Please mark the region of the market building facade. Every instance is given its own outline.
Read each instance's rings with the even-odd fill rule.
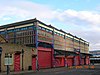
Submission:
[[[60,30],[50,25],[47,25],[40,21],[36,19],[30,19],[32,20],[28,20],[15,23],[5,25],[1,26],[0,27],[0,48],[1,52],[0,57],[0,65],[1,63],[0,69],[1,71],[5,71],[6,69],[6,65],[9,65],[12,72],[13,71],[30,70],[34,70],[48,68],[58,67],[71,66],[85,65],[89,65],[90,64],[89,55],[89,42],[86,41],[62,30]],[[8,62],[9,59],[9,64]]]

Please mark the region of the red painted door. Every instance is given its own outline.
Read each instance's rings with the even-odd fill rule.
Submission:
[[[84,65],[84,58],[81,59],[81,64]]]
[[[55,60],[55,66],[58,67],[63,67],[64,65],[64,58],[62,57],[56,57]]]
[[[90,60],[88,56],[86,59],[86,65],[89,65],[90,64]]]
[[[62,67],[65,66],[65,58],[61,58],[61,65]]]
[[[14,57],[14,71],[20,71],[20,54],[15,54]]]
[[[75,56],[75,62],[76,64],[74,65],[79,66],[80,64],[80,57],[79,56]]]
[[[60,62],[59,59],[60,58],[55,58],[55,67],[59,67]]]
[[[66,57],[66,65],[69,66],[73,66],[74,62],[74,57],[73,56],[70,56]]]
[[[36,70],[36,57],[32,57],[32,70]]]
[[[51,58],[52,58],[51,51],[47,51],[39,50],[38,52],[38,56],[39,68],[51,68],[52,61]]]
[[[90,64],[90,56],[88,59],[88,64]]]
[[[69,58],[65,61],[67,61],[67,66],[72,66],[73,64],[73,58]]]

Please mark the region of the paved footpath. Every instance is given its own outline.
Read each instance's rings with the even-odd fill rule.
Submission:
[[[69,68],[63,67],[59,68],[45,69],[38,71],[27,71],[15,72],[11,72],[10,75],[100,75],[100,65],[96,65],[94,69],[83,69]],[[1,73],[0,75],[6,75],[6,73]]]

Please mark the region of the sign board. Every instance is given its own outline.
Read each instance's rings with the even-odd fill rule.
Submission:
[[[13,64],[12,59],[13,58],[5,58],[5,65],[12,65]]]

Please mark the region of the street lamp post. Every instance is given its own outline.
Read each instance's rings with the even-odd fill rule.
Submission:
[[[22,72],[24,70],[23,67],[23,62],[24,50],[22,48]]]

